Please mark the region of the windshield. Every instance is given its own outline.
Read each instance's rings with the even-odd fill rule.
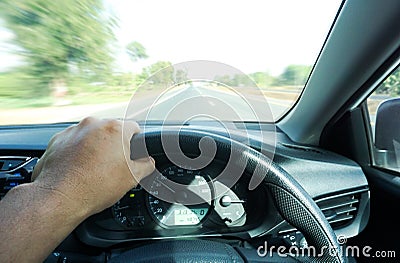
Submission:
[[[309,75],[335,16],[341,1],[337,0],[324,1],[316,0],[294,1],[231,1],[226,0],[180,1],[176,0],[164,1],[92,0],[68,1],[38,0],[2,0],[0,4],[0,125],[49,123],[78,121],[88,115],[105,118],[132,118],[139,121],[148,120],[172,120],[207,119],[274,122],[291,108],[298,97]]]

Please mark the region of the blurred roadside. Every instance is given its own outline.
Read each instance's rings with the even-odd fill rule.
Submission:
[[[102,91],[81,93],[74,95],[66,95],[61,98],[67,103],[60,103],[60,98],[53,99],[51,98],[27,100],[20,99],[18,100],[0,98],[0,125],[37,124],[65,122],[75,122],[86,116],[93,116],[101,118],[124,118],[126,108],[134,93],[136,99],[142,99],[155,98],[160,94],[160,89],[152,89],[144,90],[139,93],[135,93],[135,89],[130,91]],[[268,89],[261,89],[263,96],[272,103],[277,103],[283,106],[279,111],[283,111],[293,105],[300,94],[301,90],[294,88],[273,87]],[[391,98],[391,96],[385,95],[372,95],[368,100],[368,108],[370,113],[372,125],[375,122],[374,118],[377,107],[384,100]],[[246,94],[251,95],[259,94],[259,91],[253,88],[248,88],[242,87],[241,91]]]
[[[68,104],[56,103],[60,101],[60,97],[55,99],[47,98],[42,100],[34,99],[32,100],[26,99],[25,104],[23,99],[16,100],[10,99],[7,100],[0,98],[0,125],[36,124],[78,121],[85,116],[94,116],[102,118],[124,118],[126,108],[133,94],[136,100],[141,99],[144,101],[151,97],[153,100],[160,94],[160,89],[145,89],[140,92],[135,93],[135,90],[129,91],[119,91],[115,92],[109,91],[100,91],[88,93],[82,93],[71,96],[65,95],[62,100],[70,102]],[[290,88],[286,89],[279,88],[261,89],[263,95],[268,99],[279,100],[283,106],[282,111],[295,102],[299,94],[299,89]],[[260,94],[258,89],[241,87],[240,89],[243,93],[251,95]]]

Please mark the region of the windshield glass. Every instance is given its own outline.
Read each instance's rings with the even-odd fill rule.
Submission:
[[[133,118],[139,121],[148,120],[182,120],[207,118],[228,121],[234,120],[271,122],[275,121],[291,108],[302,90],[329,30],[341,2],[337,0],[322,1],[318,0],[293,1],[286,0],[272,1],[226,0],[180,1],[176,0],[164,1],[92,0],[68,1],[38,0],[2,0],[0,4],[0,125],[73,122],[90,115],[105,118]]]

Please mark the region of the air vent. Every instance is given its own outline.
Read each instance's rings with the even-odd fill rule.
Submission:
[[[339,194],[317,199],[316,201],[317,205],[318,205],[333,229],[339,229],[348,225],[352,223],[357,213],[361,196],[361,194],[366,190],[360,190]],[[298,230],[289,224],[285,224],[278,233],[284,233],[297,231]]]
[[[344,194],[332,196],[320,199],[316,201],[318,205],[321,209],[328,221],[331,225],[333,229],[337,229],[345,226],[351,223],[356,215],[360,198],[360,193],[344,193]]]
[[[291,149],[298,150],[305,152],[311,152],[315,153],[322,154],[322,152],[314,148],[305,146],[295,145],[291,144],[281,143],[283,146]]]
[[[9,171],[14,169],[28,160],[29,160],[30,157],[23,157],[7,156],[3,156],[5,157],[0,157],[0,172]]]

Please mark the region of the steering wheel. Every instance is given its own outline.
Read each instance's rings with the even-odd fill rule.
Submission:
[[[228,155],[233,168],[244,167],[244,174],[249,174],[262,179],[262,183],[270,192],[274,203],[281,216],[288,222],[302,232],[307,241],[308,245],[313,246],[317,252],[319,257],[310,257],[296,258],[297,261],[314,262],[332,262],[341,263],[346,261],[334,232],[323,214],[312,198],[294,178],[287,172],[260,152],[246,145],[224,136],[214,134],[203,131],[186,129],[165,129],[148,131],[133,136],[131,140],[131,160],[146,156],[164,153],[163,144],[170,142],[175,143],[178,137],[179,143],[179,148],[186,156],[198,156],[207,149],[216,148],[214,159],[225,161]],[[163,242],[157,242],[127,251],[115,257],[110,261],[122,262],[244,262],[242,256],[231,246],[206,240],[175,240]],[[269,258],[262,258],[263,262]]]

